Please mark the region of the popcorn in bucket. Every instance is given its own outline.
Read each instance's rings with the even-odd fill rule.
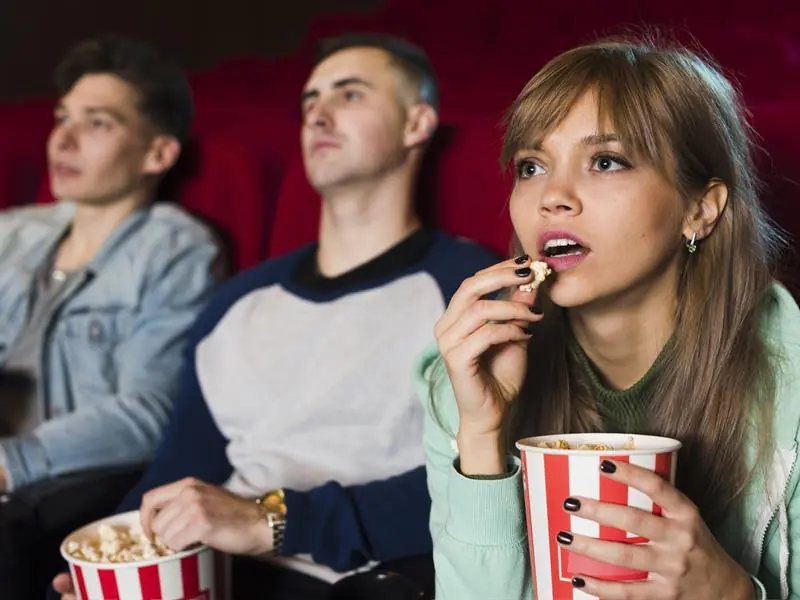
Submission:
[[[68,563],[78,600],[229,600],[229,561],[227,557],[206,546],[199,545],[177,553],[147,539],[142,533],[138,510],[104,519],[83,527],[66,538],[61,547],[61,554]]]

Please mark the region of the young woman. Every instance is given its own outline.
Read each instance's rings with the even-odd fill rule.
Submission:
[[[654,433],[682,440],[676,488],[647,471],[627,464],[606,464],[603,475],[643,491],[664,509],[662,516],[580,498],[565,498],[564,511],[649,538],[652,544],[635,546],[595,540],[566,532],[557,539],[572,552],[652,573],[643,582],[605,582],[577,575],[572,586],[604,600],[800,598],[800,501],[796,492],[800,469],[795,469],[800,411],[800,311],[788,292],[775,281],[773,265],[781,239],[760,206],[748,128],[736,90],[712,64],[686,49],[635,42],[607,42],[580,47],[557,57],[532,78],[510,110],[503,159],[513,162],[516,180],[509,207],[521,256],[475,274],[463,283],[436,328],[437,343],[423,355],[416,374],[419,393],[430,413],[425,434],[437,578],[437,600],[532,598],[520,465],[512,442],[529,435],[594,431]],[[536,293],[519,290],[532,280],[531,260],[544,260],[554,272]]]

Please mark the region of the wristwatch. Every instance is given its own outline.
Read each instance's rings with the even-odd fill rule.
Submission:
[[[282,549],[286,519],[287,509],[285,501],[284,489],[280,489],[269,492],[256,500],[262,516],[267,522],[272,532],[273,538],[273,554],[280,554]]]

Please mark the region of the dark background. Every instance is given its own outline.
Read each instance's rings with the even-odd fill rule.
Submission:
[[[244,56],[280,57],[291,54],[300,43],[308,22],[314,15],[344,11],[357,13],[370,12],[382,6],[382,0],[225,0],[214,2],[206,0],[138,0],[123,2],[108,0],[0,0],[0,102],[52,94],[52,72],[59,59],[71,45],[85,38],[108,32],[132,35],[149,40],[177,58],[185,68],[192,70],[211,67],[226,59]]]

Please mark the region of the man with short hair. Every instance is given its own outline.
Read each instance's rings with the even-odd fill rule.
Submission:
[[[415,209],[415,187],[422,158],[439,121],[436,78],[424,52],[395,38],[356,36],[326,42],[302,93],[301,143],[307,176],[322,198],[322,210],[318,242],[244,273],[223,286],[195,326],[180,398],[154,462],[119,510],[141,509],[144,530],[171,548],[182,549],[200,541],[224,552],[263,557],[259,567],[271,574],[270,598],[324,598],[333,582],[363,565],[430,553],[429,506],[422,443],[422,412],[412,388],[410,374],[414,359],[431,338],[434,325],[463,278],[498,259],[477,246],[422,225]],[[53,583],[63,593],[71,592],[69,577],[63,574]]]
[[[112,37],[86,41],[71,49],[55,73],[60,97],[47,149],[50,183],[57,204],[13,209],[0,215],[0,491],[14,490],[50,477],[93,468],[143,463],[151,459],[171,409],[188,329],[210,297],[219,249],[211,232],[176,206],[154,203],[158,183],[177,161],[190,126],[193,109],[190,88],[181,70],[150,47],[128,39]]]

